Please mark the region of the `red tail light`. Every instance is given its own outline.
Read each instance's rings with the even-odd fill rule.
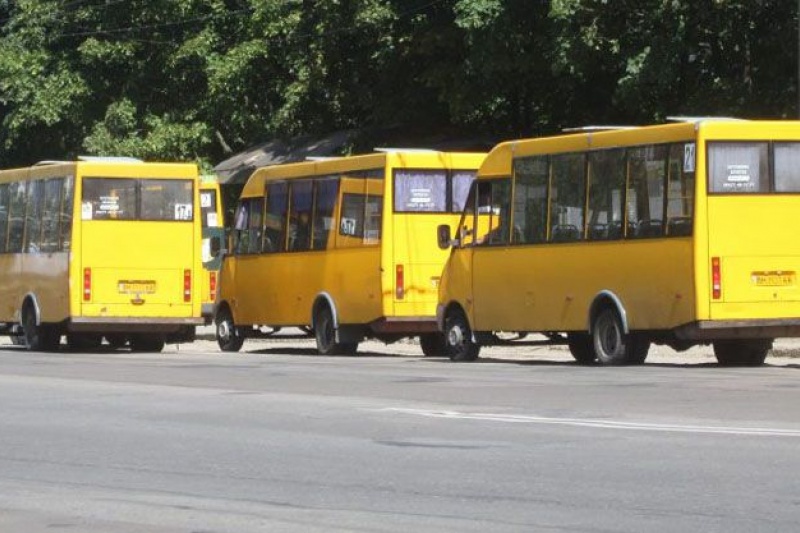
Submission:
[[[83,275],[83,301],[87,302],[91,300],[91,268],[84,268]]]
[[[404,270],[403,265],[396,265],[396,299],[404,299]]]
[[[717,300],[721,298],[721,272],[720,257],[712,257],[711,263],[712,271],[712,295],[713,299]]]
[[[184,279],[183,302],[191,302],[191,270],[187,269],[184,272]]]
[[[209,281],[210,298],[211,302],[216,300],[217,283],[217,272],[210,272]]]

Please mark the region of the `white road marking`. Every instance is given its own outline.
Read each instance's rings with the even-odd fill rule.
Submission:
[[[546,417],[522,415],[451,411],[445,410],[433,410],[402,408],[383,408],[376,411],[387,412],[435,418],[476,420],[496,422],[559,425],[617,430],[674,432],[675,433],[722,434],[731,435],[783,437],[800,437],[800,430],[778,428],[752,427],[702,426],[629,422],[614,420]]]

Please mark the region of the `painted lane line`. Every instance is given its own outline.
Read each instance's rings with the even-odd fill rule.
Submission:
[[[778,428],[752,427],[704,426],[632,422],[592,419],[546,417],[522,415],[433,410],[402,408],[385,408],[376,410],[382,412],[389,412],[434,418],[473,420],[496,422],[538,424],[559,425],[605,429],[637,431],[653,431],[683,433],[716,434],[751,436],[792,437],[800,437],[800,430]]]

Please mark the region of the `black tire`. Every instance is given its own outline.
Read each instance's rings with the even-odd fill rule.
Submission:
[[[166,343],[164,335],[152,334],[146,334],[140,333],[131,335],[130,340],[131,350],[134,352],[145,352],[160,353],[163,349]]]
[[[597,359],[593,346],[592,336],[587,333],[569,333],[567,336],[567,342],[570,352],[578,364],[585,365],[591,365],[595,363]]]
[[[447,343],[444,334],[440,333],[426,333],[419,336],[420,345],[423,353],[426,357],[443,357],[449,355]]]
[[[762,365],[772,347],[772,339],[756,339],[752,340],[725,340],[717,341],[713,343],[714,352],[718,362],[722,366],[740,366],[753,367]]]
[[[36,316],[33,308],[31,304],[24,306],[22,319],[23,333],[26,348],[30,351],[56,351],[60,343],[60,331],[53,325],[41,323],[36,325]]]
[[[24,334],[12,334],[11,336],[10,334],[10,339],[13,345],[20,346],[26,346],[26,343]]]
[[[243,345],[245,339],[240,330],[235,324],[231,312],[227,307],[222,307],[215,316],[215,333],[216,339],[221,350],[225,352],[238,352]]]
[[[83,351],[95,351],[99,349],[102,343],[102,336],[97,334],[75,333],[67,333],[67,343],[69,350],[78,352]]]
[[[602,365],[614,366],[643,364],[649,350],[650,343],[645,339],[634,334],[625,334],[621,320],[617,311],[610,307],[605,307],[598,312],[593,321],[592,328],[592,343],[595,357]]]
[[[333,315],[331,310],[326,304],[316,311],[314,321],[313,330],[316,341],[317,351],[320,355],[351,355],[356,354],[359,342],[336,342],[336,331],[334,325]]]
[[[480,346],[475,343],[468,321],[462,312],[453,312],[446,317],[445,322],[445,337],[448,354],[451,360],[457,362],[469,362],[477,359],[480,351]]]

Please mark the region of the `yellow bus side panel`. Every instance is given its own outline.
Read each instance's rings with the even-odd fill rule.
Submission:
[[[328,293],[336,306],[339,322],[345,324],[366,324],[382,316],[381,306],[380,247],[363,247],[320,252],[309,252],[239,256],[235,258],[236,265],[227,266],[234,261],[226,261],[223,269],[235,268],[235,273],[223,272],[222,297],[233,301],[234,320],[238,324],[256,324],[276,326],[310,325],[314,300],[322,292]],[[237,285],[232,289],[223,285],[232,282]]]
[[[60,322],[69,316],[68,256],[64,253],[52,254],[0,254],[0,271],[7,273],[0,286],[0,321],[9,322],[16,322],[20,320],[20,312],[23,300],[27,294],[33,294],[39,304],[42,322]]]
[[[556,245],[489,248],[473,248],[473,309],[470,313],[476,330],[535,331],[574,331],[587,330],[591,303],[601,291],[609,291],[618,297],[625,310],[630,328],[641,330],[670,328],[692,321],[694,316],[694,298],[691,239],[678,239],[615,243],[583,243]]]

